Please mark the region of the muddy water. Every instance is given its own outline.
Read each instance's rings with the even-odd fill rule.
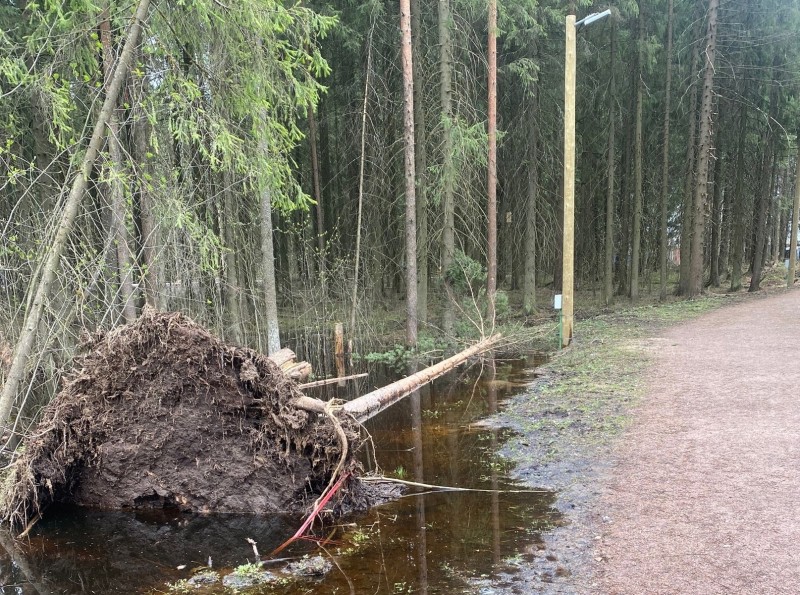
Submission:
[[[450,373],[367,423],[375,449],[364,454],[364,466],[387,475],[421,483],[488,490],[467,492],[412,489],[403,498],[352,518],[340,519],[335,525],[315,530],[323,544],[303,540],[280,554],[288,559],[320,551],[336,565],[323,579],[262,588],[259,593],[477,593],[475,582],[511,571],[525,547],[540,542],[538,532],[559,519],[551,506],[555,494],[503,492],[519,488],[508,481],[505,462],[494,455],[503,438],[502,431],[482,429],[474,424],[501,406],[502,400],[532,380],[532,360],[521,359],[480,364]],[[49,510],[26,542],[16,545],[0,535],[0,594],[89,593],[117,593],[166,592],[165,584],[191,576],[191,569],[211,563],[215,569],[228,569],[255,559],[247,538],[257,540],[260,552],[267,553],[294,533],[301,520],[292,517],[208,516],[114,513],[75,509]],[[280,572],[281,562],[269,567]],[[203,592],[224,592],[221,587]],[[368,380],[359,389],[370,389]],[[329,393],[347,389],[327,388]]]

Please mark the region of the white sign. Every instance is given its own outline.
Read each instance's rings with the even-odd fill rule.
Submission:
[[[556,294],[554,297],[554,309],[559,310],[563,309],[562,308],[562,294]]]

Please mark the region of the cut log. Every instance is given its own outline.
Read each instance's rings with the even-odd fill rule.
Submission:
[[[488,350],[499,342],[501,334],[496,334],[441,362],[402,379],[359,397],[345,404],[342,409],[346,413],[351,415],[360,422],[365,421],[409,394],[420,387],[459,365],[473,356]]]
[[[303,382],[309,378],[312,372],[312,367],[310,363],[303,361],[294,364],[288,367],[284,368],[284,372],[291,378],[299,382]]]
[[[269,356],[270,361],[271,360],[280,367],[283,368],[285,364],[289,363],[294,364],[296,360],[296,355],[290,348],[284,348],[280,350]]]

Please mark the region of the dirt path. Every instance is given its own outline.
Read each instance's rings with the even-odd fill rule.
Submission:
[[[597,582],[591,592],[618,594],[800,593],[800,292],[795,291],[722,309],[668,331],[655,342],[657,350],[645,397],[619,448],[618,459],[598,508]]]

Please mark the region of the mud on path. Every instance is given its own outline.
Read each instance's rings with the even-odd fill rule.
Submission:
[[[700,593],[797,593],[800,583],[800,364],[800,291],[791,291],[776,296],[753,300],[714,312],[665,332],[647,376],[645,395],[617,449],[614,465],[594,510],[596,576],[590,592],[619,594]]]

